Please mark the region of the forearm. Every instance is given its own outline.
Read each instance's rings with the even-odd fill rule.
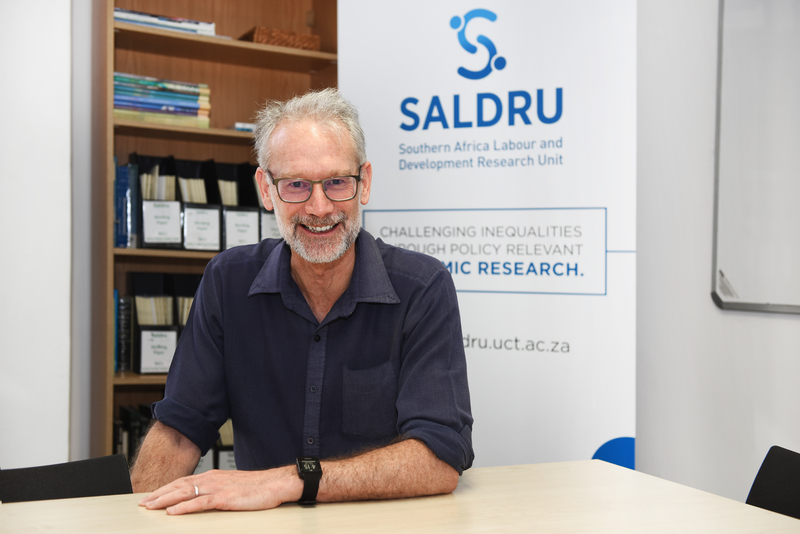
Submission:
[[[321,462],[323,473],[317,500],[321,502],[327,502],[398,498],[449,493],[455,490],[459,478],[456,470],[436,457],[422,442],[410,439],[343,460]]]
[[[346,459],[321,462],[323,472],[317,498],[321,502],[400,498],[453,492],[458,482],[458,472],[440,460],[423,443],[411,439]],[[178,480],[159,489],[141,500],[140,504],[150,509],[166,509],[169,514],[182,514],[211,509],[236,510],[253,510],[273,508],[283,503],[299,501],[303,491],[303,482],[298,476],[294,465],[261,471],[210,471]]]
[[[189,475],[195,470],[200,458],[200,450],[195,444],[178,431],[157,421],[150,429],[139,449],[131,473],[131,480],[134,493],[145,492],[150,492],[181,477]]]

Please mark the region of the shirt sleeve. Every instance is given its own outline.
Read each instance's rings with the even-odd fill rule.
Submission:
[[[474,456],[471,437],[473,419],[471,412],[466,363],[459,312],[454,284],[448,272],[442,268],[438,268],[420,291],[416,292],[410,303],[404,330],[404,338],[397,404],[398,414],[398,427],[402,437],[420,439],[442,460],[461,473],[472,465]]]
[[[203,455],[210,449],[219,437],[218,428],[229,418],[223,357],[222,282],[215,267],[216,263],[213,259],[207,268],[194,299],[185,329],[181,335],[168,374],[164,399],[153,404],[153,415],[160,422],[179,431],[199,447]]]

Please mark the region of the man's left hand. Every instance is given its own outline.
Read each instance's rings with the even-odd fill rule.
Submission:
[[[293,502],[300,499],[303,489],[303,484],[294,466],[288,466],[264,471],[225,471],[215,470],[182,478],[160,488],[142,499],[138,504],[149,509],[166,509],[168,514],[176,515],[214,509],[225,510],[257,510],[274,508],[285,502]]]

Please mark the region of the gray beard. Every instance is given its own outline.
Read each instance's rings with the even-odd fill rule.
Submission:
[[[337,260],[343,256],[356,240],[361,228],[363,206],[358,202],[358,212],[354,220],[344,213],[340,213],[338,216],[320,219],[315,217],[304,217],[297,215],[287,222],[276,212],[276,220],[280,234],[294,253],[298,254],[301,258],[310,263],[317,264],[329,263]],[[297,227],[302,224],[310,226],[322,226],[341,223],[345,230],[344,235],[325,239],[322,243],[318,238],[309,238],[298,231]]]

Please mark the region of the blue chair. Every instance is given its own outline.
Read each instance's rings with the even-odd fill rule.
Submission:
[[[16,469],[0,470],[0,501],[5,503],[83,497],[132,493],[132,489],[127,461],[124,455],[118,454],[111,456],[52,465]]]
[[[757,474],[747,499],[746,503],[761,508],[800,519],[800,454],[778,446],[772,446],[768,452]]]

